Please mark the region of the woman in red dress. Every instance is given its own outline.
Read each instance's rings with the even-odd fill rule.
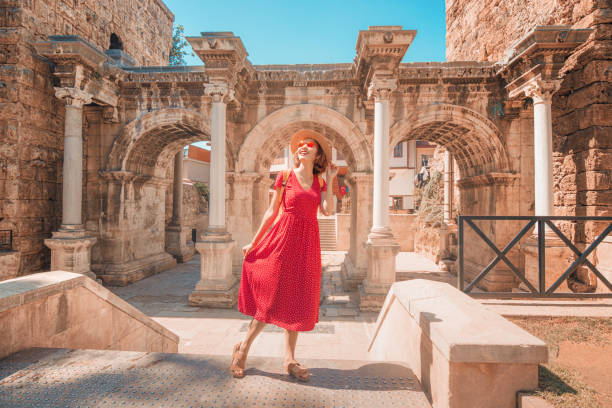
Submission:
[[[310,378],[309,371],[295,360],[294,354],[299,331],[310,331],[318,321],[321,277],[321,256],[317,212],[318,208],[325,216],[331,212],[332,189],[327,190],[326,183],[320,175],[326,170],[327,179],[331,180],[338,172],[338,167],[331,163],[331,148],[323,136],[316,132],[302,129],[291,138],[291,146],[295,167],[288,175],[283,189],[283,172],[279,172],[275,183],[272,201],[252,242],[243,248],[244,260],[238,300],[238,307],[241,312],[254,317],[243,342],[235,344],[230,369],[233,377],[243,378],[246,360],[250,345],[268,322],[285,329],[286,341],[284,367],[287,372],[299,380],[306,381]],[[266,233],[277,217],[282,204],[283,211],[275,225]]]

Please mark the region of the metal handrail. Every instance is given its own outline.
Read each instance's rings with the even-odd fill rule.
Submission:
[[[612,230],[612,217],[588,216],[459,216],[458,234],[459,246],[459,266],[457,287],[462,291],[475,297],[528,298],[551,298],[555,297],[572,298],[579,298],[612,297],[612,293],[557,293],[555,292],[564,281],[581,265],[586,265],[608,289],[612,292],[612,285],[587,258],[596,247]],[[578,257],[561,275],[550,287],[546,288],[545,265],[545,229],[546,225],[554,232],[568,248],[572,250]],[[465,287],[464,259],[464,222],[497,254],[495,258]],[[526,278],[506,256],[506,255],[534,225],[537,225],[538,259],[538,283],[537,288],[530,282]],[[493,268],[500,261],[506,263],[514,275],[528,288],[529,292],[520,293],[514,292],[488,292],[476,293],[471,291]],[[609,221],[610,223],[598,237],[582,252],[560,231],[553,221]],[[475,220],[514,221],[529,221],[501,251],[474,223]]]

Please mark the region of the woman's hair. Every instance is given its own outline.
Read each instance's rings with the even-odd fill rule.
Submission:
[[[322,173],[327,168],[328,164],[328,160],[319,143],[315,140],[317,148],[317,156],[314,161],[313,170],[313,174],[318,175]],[[294,167],[299,167],[299,162],[298,151],[297,148],[293,155],[294,163]]]

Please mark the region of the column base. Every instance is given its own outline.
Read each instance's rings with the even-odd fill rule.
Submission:
[[[232,274],[232,250],[236,244],[228,233],[215,233],[211,234],[207,231],[202,240],[196,243],[196,248],[201,256],[201,280],[196,284],[195,289],[189,296],[189,305],[223,308],[230,308],[234,307],[237,301],[238,291],[239,286],[236,279]]]
[[[44,240],[45,245],[51,249],[51,271],[60,270],[82,274],[95,280],[96,276],[91,270],[91,247],[97,242],[97,238],[89,235],[89,233],[80,226],[66,226],[62,225],[60,229],[52,233],[52,238]]]
[[[106,284],[113,286],[124,286],[169,269],[176,267],[177,263],[175,258],[166,252],[162,252],[148,256],[144,258],[126,262],[113,264],[109,263],[94,265],[94,269],[101,280]]]
[[[573,262],[578,257],[557,236],[552,233],[545,233],[545,252],[546,256],[545,265],[545,285],[547,290],[554,283]],[[586,266],[579,266],[572,275],[570,279],[566,279],[555,291],[555,293],[570,293],[574,292],[581,293],[595,291],[597,284],[596,276]],[[525,243],[521,247],[525,257],[525,277],[537,290],[539,286],[538,259],[538,241],[537,236],[532,235],[526,239]],[[518,288],[525,290],[529,290],[522,282]],[[592,253],[588,258],[592,262],[594,262]],[[577,248],[582,251],[584,249],[577,245]]]
[[[359,268],[355,266],[349,254],[347,253],[341,266],[341,274],[343,289],[346,291],[356,291],[363,282],[367,275],[367,269],[363,268]]]
[[[166,229],[166,239],[165,250],[173,256],[174,256],[178,263],[184,263],[190,260],[193,256],[195,252],[192,241],[190,240],[191,234],[191,228],[178,225],[169,225]]]
[[[383,304],[387,293],[394,282],[396,278],[395,269],[395,259],[400,249],[400,245],[396,243],[393,236],[390,232],[380,231],[373,231],[368,235],[368,240],[366,245],[368,254],[368,268],[367,277],[364,281],[360,290],[361,294],[360,299],[360,310],[365,311],[379,311]]]

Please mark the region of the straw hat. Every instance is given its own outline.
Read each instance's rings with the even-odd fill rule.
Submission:
[[[290,145],[292,154],[294,154],[298,147],[298,143],[302,140],[309,138],[310,139],[316,140],[321,147],[327,159],[328,163],[331,163],[332,159],[332,151],[330,143],[326,139],[326,138],[319,133],[311,130],[306,129],[302,129],[297,132],[292,136]]]

